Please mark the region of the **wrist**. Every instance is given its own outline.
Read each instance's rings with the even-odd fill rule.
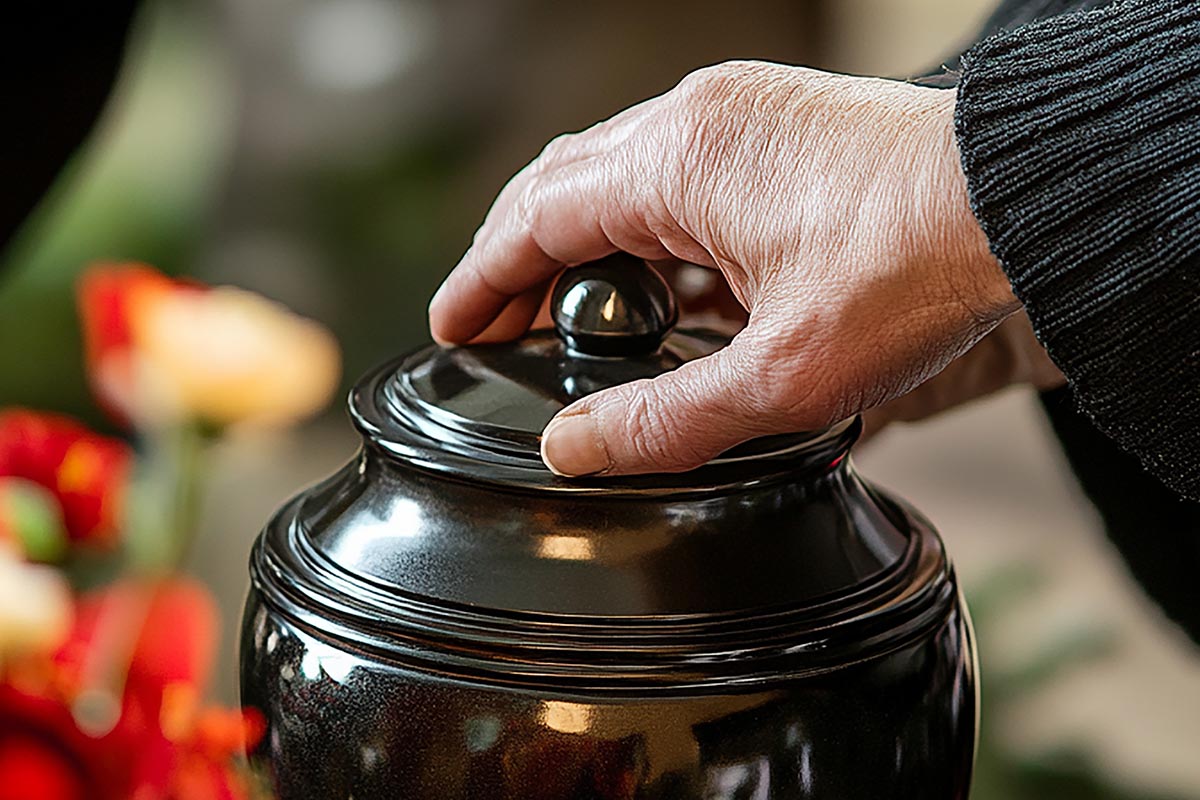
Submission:
[[[951,90],[930,90],[937,92],[937,110],[931,119],[933,184],[936,207],[932,216],[939,231],[940,244],[950,283],[961,301],[980,324],[991,326],[1003,320],[1020,309],[1021,305],[1014,293],[1009,279],[990,247],[988,240],[971,207],[967,181],[957,141],[954,122],[955,92]]]

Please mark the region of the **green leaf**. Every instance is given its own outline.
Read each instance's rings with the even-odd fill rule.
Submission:
[[[13,477],[0,478],[0,525],[8,529],[20,543],[25,556],[31,561],[44,562],[58,562],[66,555],[68,548],[68,538],[60,504],[52,492],[41,485],[25,479]]]

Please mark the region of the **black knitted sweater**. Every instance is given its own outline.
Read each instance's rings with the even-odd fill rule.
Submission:
[[[956,128],[973,209],[1048,352],[1069,379],[1070,389],[1045,396],[1044,405],[1083,487],[1104,516],[1108,532],[1136,576],[1175,621],[1200,643],[1200,505],[1184,498],[1200,499],[1200,4],[1194,0],[1124,0],[1112,2],[1005,2],[989,26],[995,32],[961,57]]]

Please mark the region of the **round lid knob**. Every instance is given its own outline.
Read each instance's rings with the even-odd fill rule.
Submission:
[[[553,290],[551,309],[557,331],[572,353],[593,356],[622,357],[643,355],[656,351],[677,321],[678,311],[673,293],[664,279],[642,260],[624,253],[617,253],[600,260],[566,270]]]

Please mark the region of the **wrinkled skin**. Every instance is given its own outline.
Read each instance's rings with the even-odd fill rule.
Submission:
[[[818,428],[879,405],[874,423],[915,418],[1014,381],[1057,378],[1020,316],[998,334],[994,345],[971,348],[1020,308],[971,211],[953,132],[954,92],[876,79],[850,77],[758,62],[732,62],[694,72],[673,89],[580,133],[558,137],[504,188],[463,258],[430,304],[431,331],[442,344],[520,336],[533,320],[551,279],[563,268],[622,250],[655,261],[678,259],[718,269],[749,317],[729,347],[665,375],[598,392],[564,409],[544,431],[542,457],[560,475],[617,474],[690,470],[739,442],[765,434]],[[971,357],[947,371],[942,383],[927,381],[969,350]],[[898,404],[884,405],[924,384],[925,388]]]
[[[1048,390],[1063,385],[1066,379],[1050,359],[1035,337],[1028,317],[1022,312],[1009,317],[965,354],[951,362],[944,370],[910,392],[865,412],[865,440],[872,437],[892,422],[916,422],[938,413],[986,396],[1012,385],[1029,385],[1040,390]]]

